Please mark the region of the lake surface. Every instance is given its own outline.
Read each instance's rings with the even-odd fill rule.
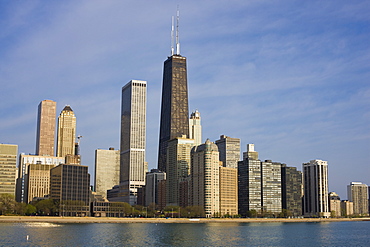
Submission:
[[[0,246],[370,246],[370,221],[360,221],[356,222],[284,223],[169,223],[156,224],[152,223],[97,223],[65,224],[43,223],[0,223]]]

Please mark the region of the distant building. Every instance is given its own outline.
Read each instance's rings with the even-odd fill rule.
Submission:
[[[95,173],[94,188],[97,193],[101,195],[105,198],[107,198],[107,190],[111,189],[114,185],[119,185],[120,169],[120,151],[113,148],[109,148],[109,150],[99,149],[95,150]]]
[[[219,182],[220,186],[219,190],[220,200],[220,216],[222,217],[226,215],[233,216],[238,214],[238,183],[237,168],[225,167],[220,166],[219,177],[220,175]]]
[[[357,215],[367,215],[369,214],[368,203],[368,187],[367,185],[360,182],[351,182],[347,187],[347,192],[348,200],[352,201],[353,203],[353,213]]]
[[[17,184],[16,201],[21,202],[27,203],[35,197],[43,197],[49,193],[50,186],[50,169],[60,164],[65,164],[65,157],[44,156],[30,155],[20,154],[19,160]],[[46,171],[49,170],[49,172]]]
[[[332,217],[340,217],[341,215],[341,202],[340,198],[337,193],[333,192],[330,192],[329,195],[329,208]]]
[[[166,182],[167,182],[166,189],[166,198],[167,202],[166,205],[174,205],[179,206],[180,194],[179,195],[180,187],[180,182],[187,178],[190,174],[190,168],[191,158],[190,156],[191,150],[194,145],[194,139],[189,139],[185,136],[175,138],[167,142],[167,150],[166,175],[167,173]]]
[[[194,139],[194,146],[197,146],[202,144],[202,135],[201,118],[200,114],[198,110],[195,110],[197,111],[191,113],[189,121],[189,137],[190,139]]]
[[[341,204],[341,215],[344,216],[349,216],[353,215],[353,202],[352,202],[348,200],[342,200],[340,206]]]
[[[192,174],[191,172],[192,205],[197,206],[203,207],[206,217],[211,217],[220,214],[220,210],[219,173],[219,154],[218,150],[217,145],[213,143],[208,139],[205,143],[199,146],[193,148],[191,152],[191,168]]]
[[[36,155],[54,156],[55,152],[54,148],[55,142],[55,135],[56,113],[56,102],[51,100],[44,100],[39,103],[38,109],[37,128],[36,143]]]
[[[152,204],[158,205],[159,203],[159,182],[165,180],[166,180],[166,173],[163,172],[157,169],[152,169],[151,171],[146,174],[145,199],[145,206],[148,206]]]
[[[137,189],[145,185],[145,177],[148,170],[147,163],[145,160],[146,134],[146,99],[147,85],[146,81],[132,80],[122,87],[121,121],[120,159],[120,192],[119,197],[123,200],[119,200],[134,205],[137,203]]]
[[[239,194],[238,192],[239,200],[239,213],[243,216],[248,216],[253,211],[266,216],[277,216],[282,210],[282,199],[281,176],[281,164],[270,160],[262,161],[258,160],[258,152],[254,152],[254,144],[247,144],[247,152],[243,152],[243,161],[238,162],[238,168]]]
[[[80,165],[70,165],[62,164],[55,167],[50,170],[50,198],[58,201],[60,206],[59,211],[61,216],[89,216],[90,188],[90,175],[88,172],[88,167]]]
[[[166,206],[166,180],[162,180],[158,182],[158,208],[159,210],[163,210]]]
[[[65,157],[68,155],[75,155],[75,149],[76,127],[76,118],[73,111],[69,105],[68,105],[64,107],[64,108],[61,112],[58,118],[58,123],[57,146],[57,155],[55,156],[61,157]]]
[[[304,212],[304,216],[309,217],[330,217],[329,205],[328,190],[328,166],[327,161],[317,160],[312,160],[308,163],[304,163],[303,166],[304,188],[303,204]]]
[[[219,153],[220,155],[219,160],[223,162],[223,166],[226,167],[237,168],[238,164],[240,160],[240,139],[238,138],[233,138],[223,135],[221,135],[219,140],[215,140],[217,141],[215,142],[218,147]]]
[[[15,195],[16,187],[16,173],[17,169],[16,165],[17,159],[18,145],[4,144],[0,144],[0,194],[8,194]]]
[[[303,191],[302,176],[302,172],[298,171],[296,167],[289,167],[285,164],[281,164],[282,197],[282,208],[286,210],[296,217],[302,215],[302,201]]]

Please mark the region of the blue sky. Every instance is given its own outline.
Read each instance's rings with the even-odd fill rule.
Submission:
[[[217,140],[221,134],[241,138],[243,152],[247,143],[253,143],[262,160],[269,159],[300,168],[303,163],[313,159],[327,160],[329,164],[329,190],[338,192],[342,199],[346,198],[346,185],[353,181],[361,181],[370,185],[370,15],[370,5],[366,1],[158,1],[0,1],[0,97],[0,142],[18,144],[20,152],[35,153],[37,105],[46,98],[57,101],[57,115],[67,105],[71,105],[77,117],[77,133],[83,136],[81,143],[82,162],[90,167],[90,172],[93,176],[94,149],[119,148],[121,87],[132,79],[148,81],[147,136],[147,159],[150,168],[156,168],[163,64],[170,52],[171,16],[176,14],[177,4],[180,8],[180,32],[181,54],[187,57],[190,112],[197,108],[202,115],[203,139]]]

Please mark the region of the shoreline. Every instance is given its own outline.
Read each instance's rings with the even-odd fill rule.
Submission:
[[[184,218],[124,218],[102,217],[60,217],[38,216],[0,216],[0,223],[30,223],[34,222],[43,223],[274,223],[283,223],[316,222],[342,222],[365,221],[370,221],[370,217],[364,218],[210,218],[198,218],[194,219]]]

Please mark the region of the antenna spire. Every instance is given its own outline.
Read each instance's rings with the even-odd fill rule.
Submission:
[[[179,10],[177,7],[177,15],[176,30],[176,54],[179,55],[180,55],[180,50],[179,35]]]
[[[174,55],[174,16],[172,16],[172,21],[171,36],[171,56]]]

